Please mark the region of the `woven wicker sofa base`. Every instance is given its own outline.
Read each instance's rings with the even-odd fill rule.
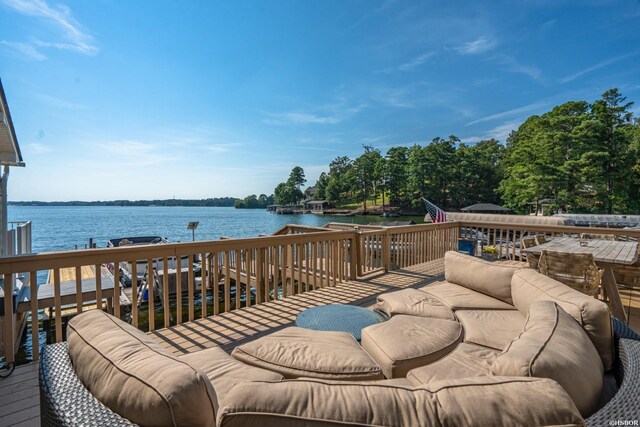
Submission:
[[[41,426],[131,426],[135,425],[113,412],[96,399],[82,384],[76,376],[69,358],[66,343],[61,343],[46,346],[41,353],[39,374],[40,378]],[[587,419],[587,425],[592,426],[609,425],[609,420],[636,420],[640,418],[640,361],[640,341],[621,337],[618,341],[618,358],[616,362],[616,376],[620,385],[619,391],[602,409]]]

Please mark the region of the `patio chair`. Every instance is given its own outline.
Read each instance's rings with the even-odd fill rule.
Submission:
[[[585,294],[595,296],[598,292],[603,271],[598,268],[591,253],[569,253],[543,250],[539,263],[539,269],[541,273],[573,288]]]
[[[538,270],[539,266],[539,256],[531,253],[526,253],[526,259],[532,269]],[[522,249],[525,249],[537,246],[536,240],[534,236],[530,236],[528,237],[522,238]]]
[[[586,233],[582,233],[580,238],[582,239],[589,240],[600,240],[617,241],[618,237],[615,235],[608,234]]]

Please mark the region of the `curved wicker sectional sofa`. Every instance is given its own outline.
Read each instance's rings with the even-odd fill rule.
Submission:
[[[432,425],[585,425],[601,425],[613,420],[633,420],[639,418],[640,337],[614,319],[615,332],[606,305],[528,269],[493,265],[452,251],[445,256],[445,281],[419,288],[381,295],[378,308],[390,315],[390,320],[363,330],[362,347],[346,334],[287,328],[234,349],[233,358],[216,347],[176,358],[144,333],[98,310],[75,317],[67,329],[68,342],[45,347],[40,364],[42,425],[217,425],[221,426]]]

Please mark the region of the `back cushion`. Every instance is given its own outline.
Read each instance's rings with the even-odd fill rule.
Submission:
[[[214,391],[206,375],[182,361],[174,357],[158,343],[154,342],[150,337],[128,324],[99,310],[91,310],[75,317],[68,324],[67,334],[69,354],[78,378],[96,398],[113,411],[137,424],[160,426],[215,426]]]
[[[531,304],[528,319],[522,332],[493,363],[491,367],[492,374],[500,376],[519,376],[549,378],[559,383],[567,392],[585,418],[597,410],[598,401],[602,391],[604,370],[598,353],[580,325],[554,302],[548,301],[539,301]]]
[[[606,304],[539,273],[531,269],[518,270],[513,276],[512,283],[512,292],[514,305],[522,313],[526,315],[532,303],[541,300],[549,300],[555,302],[581,325],[593,343],[601,358],[605,370],[612,369],[615,357],[612,326],[610,310]]]
[[[511,281],[514,273],[520,267],[509,266],[492,263],[467,255],[452,251],[448,251],[445,255],[445,279],[451,283],[457,284],[503,301],[509,304],[513,304],[511,292]]]
[[[220,427],[261,427],[270,425],[292,427],[322,427],[342,425],[375,426],[457,426],[470,425],[479,426],[584,425],[584,421],[566,392],[556,382],[546,379],[499,377],[486,376],[460,380],[439,381],[423,386],[416,387],[356,382],[344,382],[316,380],[292,380],[274,383],[260,382],[237,384],[223,399],[218,422]]]

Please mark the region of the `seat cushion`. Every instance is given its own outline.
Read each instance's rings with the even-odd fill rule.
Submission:
[[[242,383],[233,388],[223,400],[218,421],[219,427],[261,427],[265,426],[312,427],[347,425],[356,426],[517,426],[550,425],[583,426],[584,421],[567,394],[557,383],[548,379],[497,377],[480,377],[471,379],[447,381],[418,387],[397,386],[392,384],[338,383],[321,380],[293,380],[274,383],[268,382]]]
[[[425,366],[413,369],[407,374],[407,379],[414,385],[427,384],[436,381],[481,376],[487,376],[491,375],[490,369],[491,365],[501,352],[483,346],[467,343],[460,343],[454,351],[437,361]]]
[[[427,293],[414,289],[409,288],[398,291],[380,295],[377,299],[377,305],[378,309],[386,314],[390,317],[399,314],[455,320],[455,316],[451,309],[445,305],[438,299]]]
[[[362,332],[362,346],[380,366],[384,374],[388,378],[404,377],[411,369],[432,363],[452,351],[460,340],[462,335],[461,325],[456,321],[401,315],[397,315],[386,322],[366,327]]]
[[[210,382],[205,374],[188,363],[173,356],[147,335],[128,324],[99,310],[92,310],[74,317],[68,324],[67,335],[69,355],[78,378],[95,397],[113,411],[139,425],[170,426],[210,426],[215,424],[215,393]]]
[[[524,269],[515,273],[512,280],[512,290],[515,307],[522,313],[526,315],[532,303],[539,300],[550,300],[555,302],[581,325],[595,346],[601,358],[605,370],[612,369],[615,356],[611,316],[609,308],[605,303],[571,288],[557,281],[530,269]]]
[[[445,255],[445,278],[448,282],[457,284],[484,294],[498,299],[509,304],[513,304],[511,292],[511,280],[514,272],[522,268],[514,266],[488,262],[478,258],[453,251],[448,251]]]
[[[556,303],[549,301],[538,301],[531,304],[527,321],[523,331],[494,362],[491,367],[491,372],[495,375],[507,375],[549,378],[558,382],[568,393],[584,417],[591,415],[596,409],[603,387],[603,378],[604,372],[601,360],[595,348],[580,325],[560,307]]]
[[[526,317],[517,310],[460,310],[455,313],[464,327],[464,336],[463,341],[489,347],[501,351],[507,347],[509,343],[521,333],[525,323]]]
[[[358,343],[351,334],[340,332],[317,331],[294,327],[289,327],[237,347],[233,350],[232,356],[242,362],[282,374],[286,378],[305,377],[344,380],[372,380],[384,378],[381,369],[376,363]]]
[[[214,403],[216,412],[219,406],[219,400],[222,396],[226,395],[231,388],[238,383],[242,382],[257,381],[277,381],[285,379],[281,374],[245,364],[237,360],[232,357],[219,347],[213,347],[207,349],[183,355],[177,358],[204,372],[212,384],[216,395]]]
[[[442,281],[431,284],[421,288],[420,290],[427,293],[443,302],[453,310],[466,309],[493,309],[514,310],[513,306],[500,300],[456,284],[450,283],[446,281]]]

